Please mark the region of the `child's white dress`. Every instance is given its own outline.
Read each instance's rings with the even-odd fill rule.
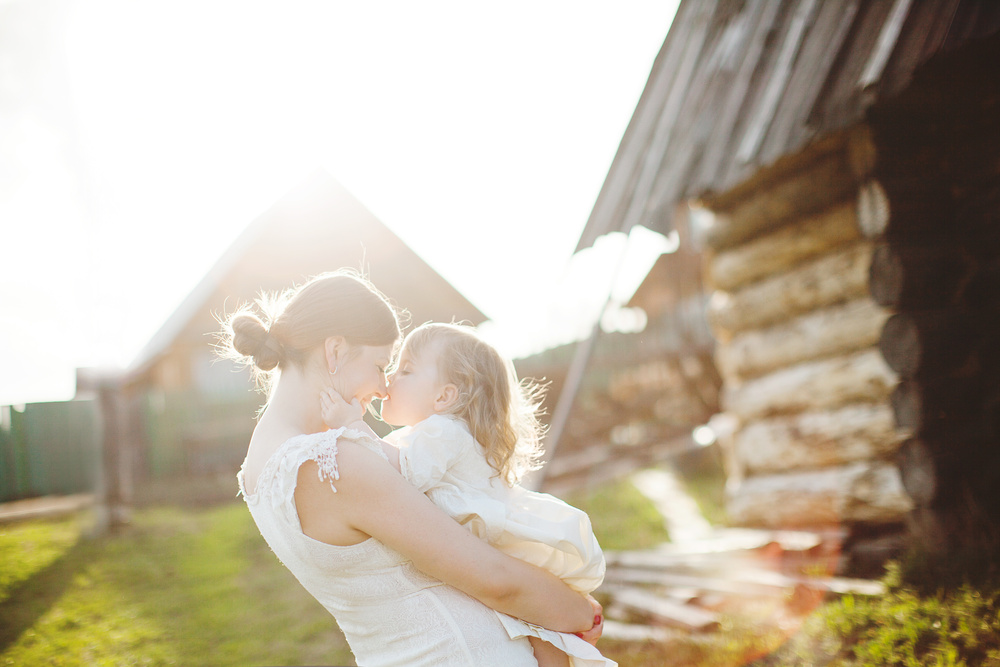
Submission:
[[[519,486],[509,487],[487,463],[482,449],[463,420],[443,415],[435,415],[411,427],[404,427],[389,434],[385,439],[400,449],[400,469],[405,478],[426,494],[434,503],[476,535],[510,555],[548,570],[582,593],[590,593],[602,583],[605,572],[605,560],[586,513],[551,495],[527,490]],[[592,645],[571,634],[554,632],[498,613],[510,637],[536,636],[555,645],[569,655],[573,667],[606,667],[617,663],[603,657]]]

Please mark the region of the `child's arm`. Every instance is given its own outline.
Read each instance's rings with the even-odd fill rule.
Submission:
[[[379,439],[380,443],[390,463],[397,472],[401,472],[400,455],[399,449],[391,444],[380,438]]]
[[[363,409],[359,401],[355,399],[349,404],[336,392],[330,389],[324,389],[321,393],[321,412],[324,423],[331,428],[349,427],[363,432],[378,440],[391,465],[399,472],[400,469],[399,453],[398,449],[378,436],[363,419]]]
[[[569,667],[570,664],[568,655],[555,646],[537,637],[529,636],[528,639],[533,651],[538,667]]]

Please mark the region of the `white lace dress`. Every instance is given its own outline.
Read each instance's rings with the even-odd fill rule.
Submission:
[[[293,498],[300,464],[310,460],[318,462],[321,478],[333,484],[339,477],[336,460],[338,439],[349,439],[385,457],[380,445],[360,432],[338,429],[322,433],[297,436],[284,443],[267,461],[251,494],[246,490],[242,470],[238,475],[238,484],[259,530],[275,554],[307,590],[333,615],[350,645],[358,664],[364,667],[396,666],[401,667],[537,667],[527,639],[511,639],[496,613],[464,593],[422,574],[406,558],[372,538],[352,546],[333,546],[303,535]]]
[[[602,583],[605,572],[605,559],[586,513],[551,495],[527,490],[517,485],[511,487],[499,479],[487,462],[480,446],[463,420],[444,415],[434,415],[412,427],[404,427],[389,434],[385,439],[400,449],[400,466],[403,476],[429,497],[433,502],[474,534],[506,553],[551,572],[582,593],[591,593]],[[499,618],[511,637],[531,635],[553,644],[569,655],[571,667],[610,667],[618,664],[602,656],[596,648],[574,635],[551,631],[499,613]]]

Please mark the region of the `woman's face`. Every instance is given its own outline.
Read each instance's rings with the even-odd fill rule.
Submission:
[[[386,393],[386,370],[389,364],[393,350],[392,344],[384,346],[354,346],[337,367],[337,372],[332,377],[333,387],[348,401],[356,397],[366,408],[374,398],[384,397]]]

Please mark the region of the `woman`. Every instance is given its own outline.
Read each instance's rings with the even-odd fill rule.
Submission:
[[[495,550],[450,519],[390,466],[378,442],[361,432],[346,429],[324,430],[319,392],[330,386],[346,399],[366,405],[385,394],[385,372],[401,333],[394,310],[372,285],[353,273],[337,272],[315,278],[269,307],[267,325],[247,309],[230,317],[223,345],[231,356],[251,362],[269,388],[269,398],[254,431],[238,481],[253,518],[269,546],[309,592],[334,615],[361,666],[536,665],[527,639],[511,640],[490,608],[560,632],[588,633],[593,642],[601,630],[592,628],[597,603],[582,597],[551,574]]]

